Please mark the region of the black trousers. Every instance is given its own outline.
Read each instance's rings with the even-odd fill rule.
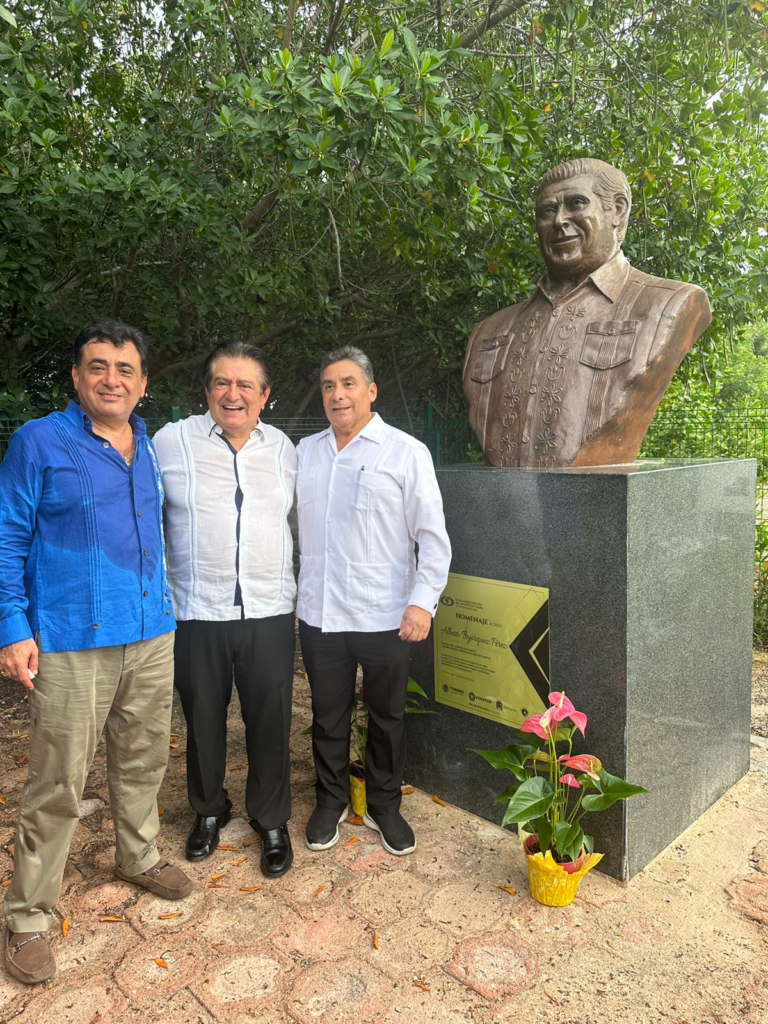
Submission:
[[[300,620],[299,625],[302,652],[312,694],[313,720],[312,730],[313,752],[317,778],[316,789],[318,805],[340,810],[349,802],[349,753],[352,704],[358,663],[362,667],[364,698],[368,713],[368,733],[366,753],[366,799],[370,811],[385,814],[398,812],[406,757],[405,708],[411,645],[399,638],[397,630],[374,632],[337,632],[327,633]]]
[[[290,769],[289,740],[292,706],[293,661],[295,648],[294,616],[292,612],[272,617],[218,622],[191,620],[178,623],[175,647],[175,685],[179,693],[187,725],[187,781],[189,801],[195,812],[203,816],[221,815],[232,807],[225,786],[227,712],[235,677],[245,729],[248,764],[246,788],[246,811],[258,828],[268,830],[284,824],[290,816]]]

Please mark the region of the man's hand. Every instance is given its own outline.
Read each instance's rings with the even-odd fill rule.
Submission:
[[[34,689],[31,674],[36,676],[38,669],[38,647],[33,639],[25,639],[0,648],[0,675],[5,676],[22,683],[24,687],[30,690]]]
[[[426,638],[429,632],[432,620],[431,613],[415,605],[410,605],[404,610],[399,630],[400,639],[410,642],[417,642]]]

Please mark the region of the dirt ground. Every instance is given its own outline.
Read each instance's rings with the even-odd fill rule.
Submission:
[[[266,881],[258,871],[258,851],[243,808],[245,749],[236,704],[231,708],[227,783],[235,813],[210,861],[185,866],[197,885],[191,897],[172,906],[115,878],[114,833],[108,805],[103,742],[99,747],[84,796],[52,935],[59,971],[49,984],[25,988],[0,972],[0,1024],[299,1024],[768,1024],[768,737],[768,669],[768,655],[757,654],[754,667],[754,740],[750,772],[627,886],[593,870],[584,880],[571,908],[542,908],[527,893],[524,857],[513,834],[417,790],[404,797],[403,812],[414,826],[420,846],[411,857],[391,858],[368,829],[345,823],[338,846],[316,855],[303,845],[303,826],[314,803],[310,742],[303,732],[310,719],[308,690],[297,661],[292,746],[294,869],[281,879]],[[28,704],[19,687],[0,681],[0,899],[11,874],[16,808],[26,773]],[[160,792],[162,854],[180,864],[191,815],[185,796],[184,722],[176,706],[168,772]]]

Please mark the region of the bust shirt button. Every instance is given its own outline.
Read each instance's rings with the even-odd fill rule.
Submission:
[[[536,387],[532,387],[529,389],[529,393],[533,395],[534,394],[537,392],[537,388]]]
[[[529,437],[524,435],[522,439],[523,443],[528,443],[529,439]]]

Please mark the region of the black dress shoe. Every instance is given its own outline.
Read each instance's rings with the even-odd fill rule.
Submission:
[[[293,862],[293,851],[286,824],[270,830],[255,829],[260,838],[261,848],[260,866],[263,875],[274,878],[282,876],[289,870]]]
[[[195,821],[189,833],[185,847],[186,858],[191,861],[201,860],[210,856],[217,847],[220,829],[224,827],[231,819],[231,812],[229,810],[218,816],[206,816],[196,815]]]

